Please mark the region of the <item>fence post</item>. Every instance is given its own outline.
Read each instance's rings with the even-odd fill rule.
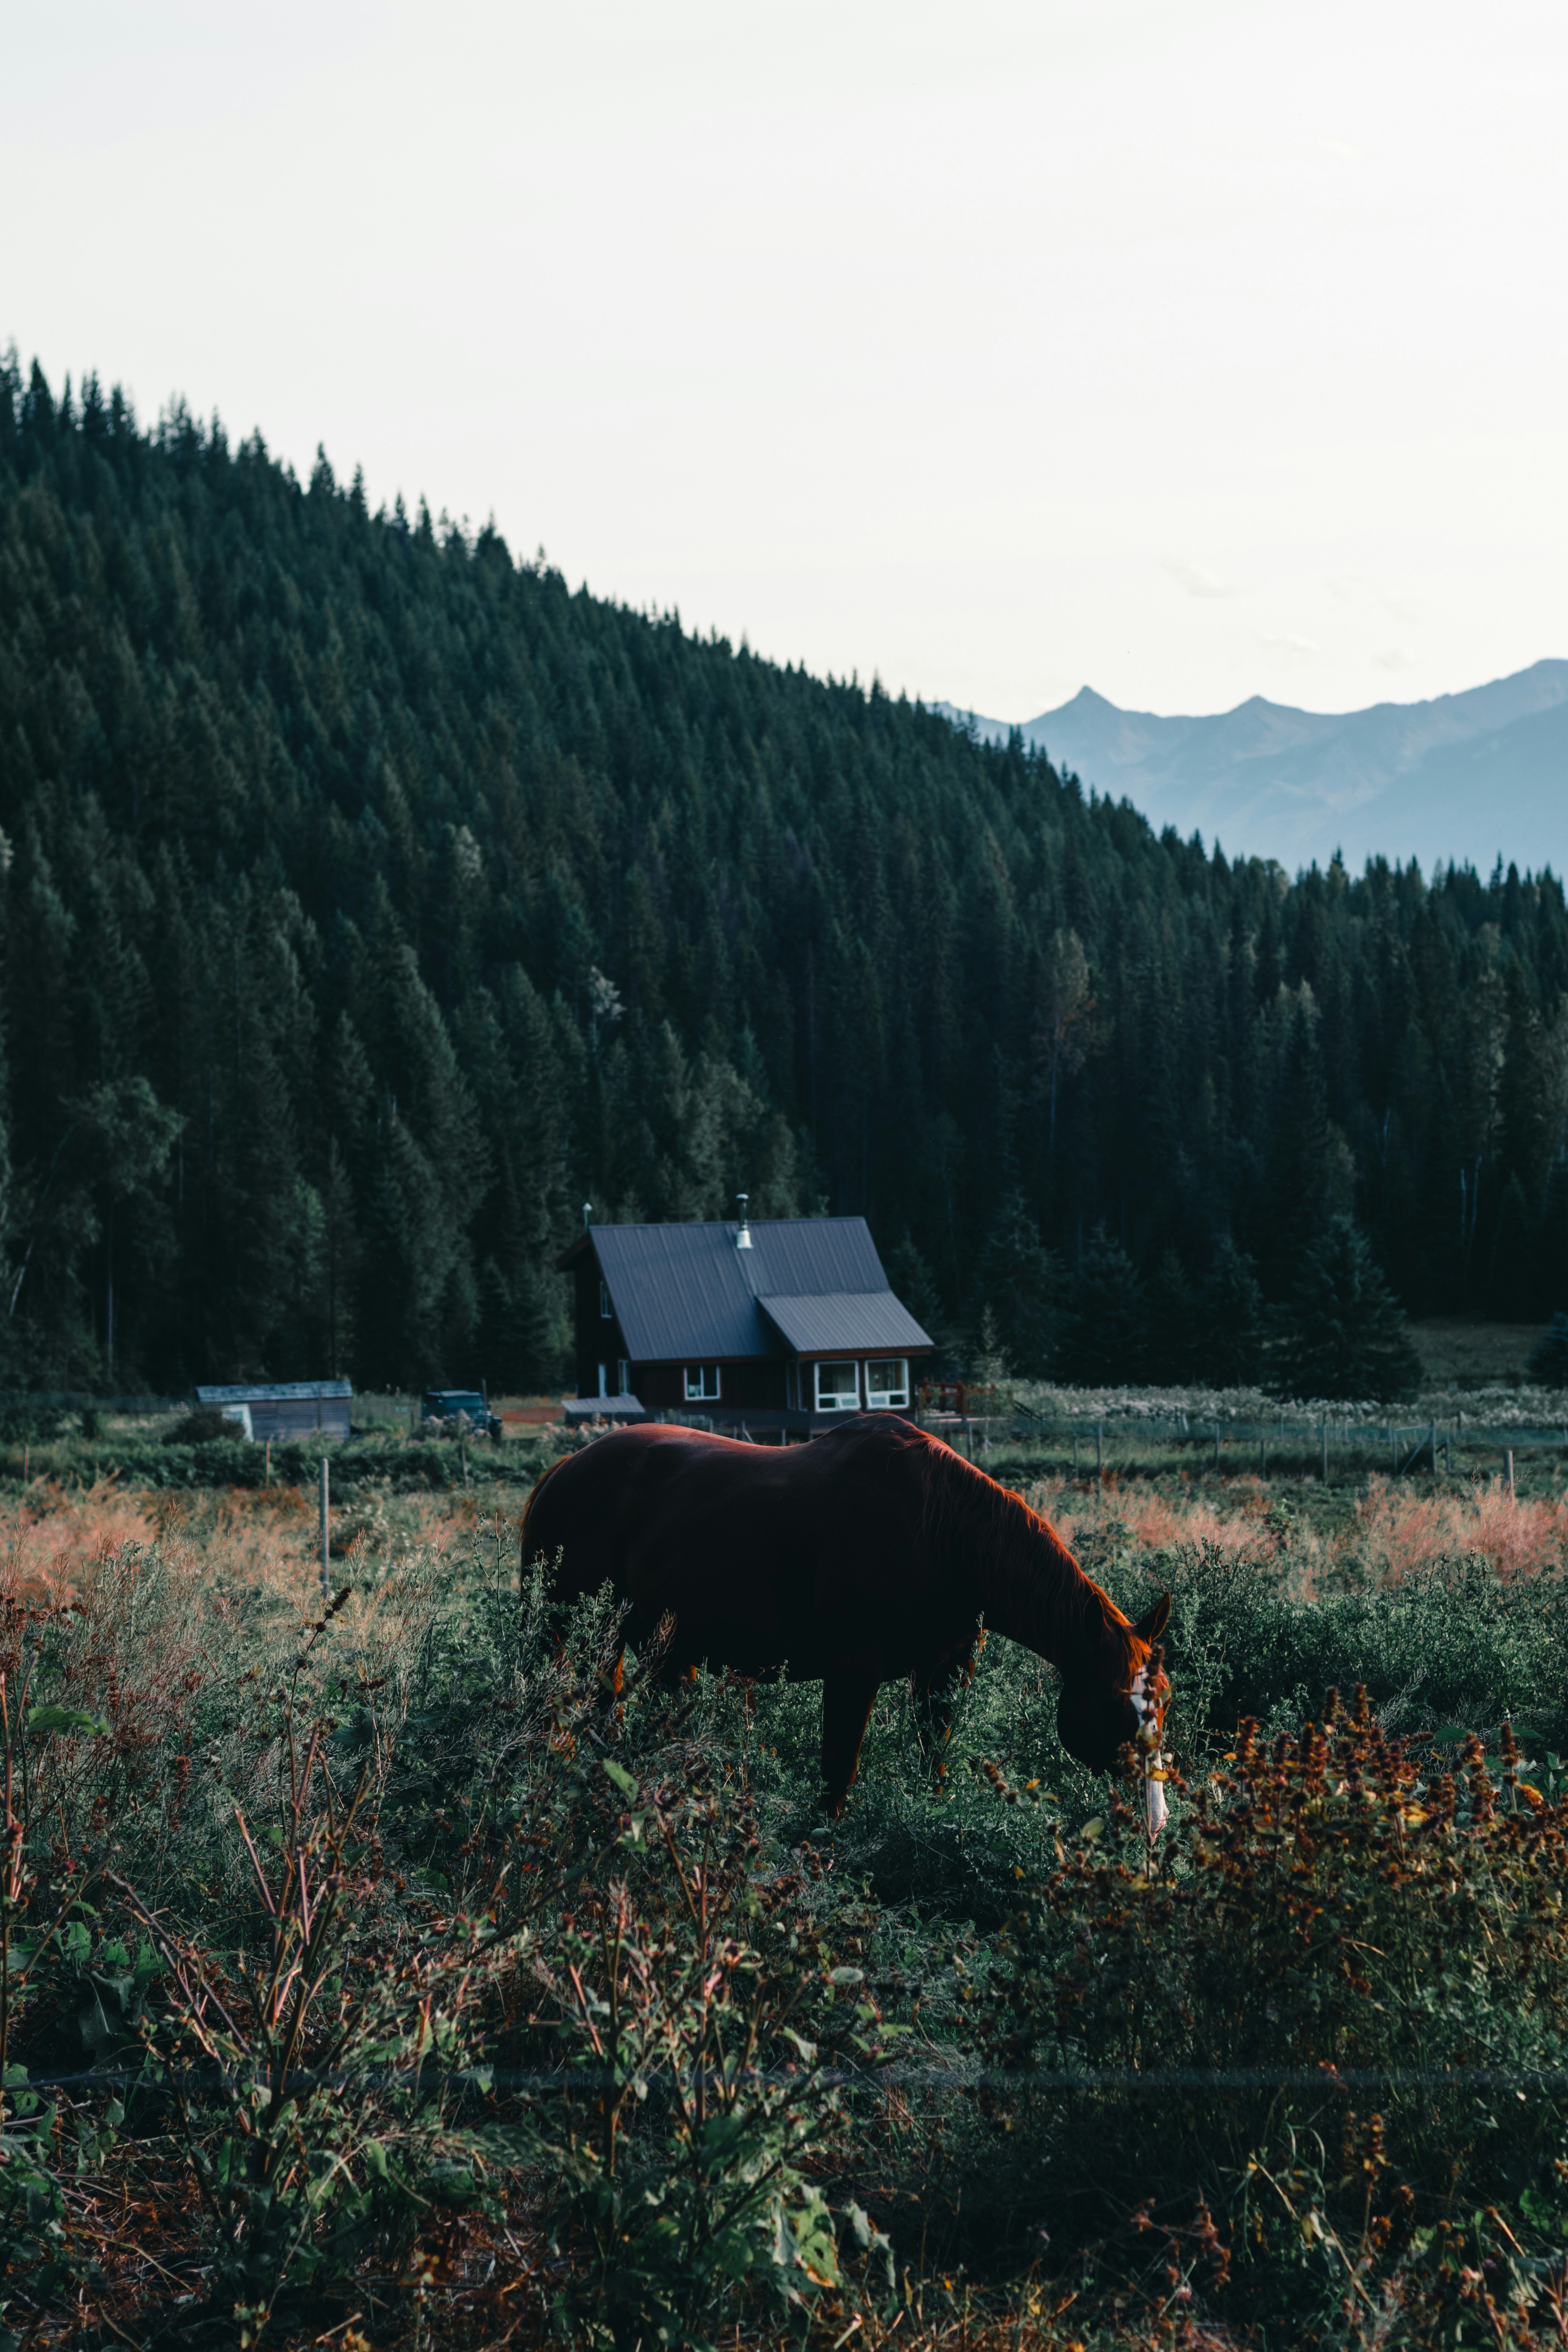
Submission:
[[[1516,1500],[1513,1449],[1506,1449],[1506,1456],[1508,1488],[1510,1504]]]
[[[1321,1471],[1322,1483],[1327,1483],[1329,1475],[1328,1466],[1328,1425],[1325,1418],[1321,1424]]]
[[[1432,1474],[1435,1480],[1437,1475],[1437,1444],[1435,1421],[1430,1424],[1429,1437],[1431,1465]]]
[[[1097,1474],[1103,1475],[1103,1420],[1097,1422]]]
[[[1075,1429],[1072,1440],[1073,1462],[1073,1475],[1076,1481],[1079,1474],[1079,1438]]]
[[[320,1570],[323,1604],[330,1600],[329,1465],[328,1458],[322,1455],[320,1465],[319,1508],[320,1517]]]

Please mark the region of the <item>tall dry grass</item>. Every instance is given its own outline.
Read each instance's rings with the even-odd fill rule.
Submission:
[[[413,1993],[361,2022],[354,2065],[322,2067],[307,2126],[275,2118],[269,2147],[326,2150],[320,2214],[304,2216],[297,2168],[277,2175],[301,2220],[289,2305],[270,2298],[265,2342],[440,2346],[605,2341],[607,2280],[621,2299],[620,2341],[699,2342],[707,2310],[728,2344],[780,2342],[758,2261],[782,2245],[786,2285],[809,2252],[824,2278],[810,2341],[922,2345],[1215,2342],[1268,2306],[1278,2341],[1310,2341],[1300,2235],[1249,2236],[1250,2138],[1188,2137],[1190,2161],[1140,2138],[1154,2106],[1141,2082],[1085,2087],[1079,2122],[976,2052],[1004,1931],[1079,1845],[1059,1907],[1063,1953],[1104,1931],[1100,1891],[1123,1818],[1063,1754],[1037,1661],[994,1643],[965,1695],[942,1790],[926,1779],[893,1695],[874,1726],[848,1816],[829,1829],[816,1814],[819,1691],[710,1676],[671,1696],[638,1672],[607,1711],[604,1621],[568,1629],[517,1593],[515,1524],[463,1497],[349,1494],[333,1527],[338,1604],[322,1622],[312,1498],[296,1492],[132,1495],[109,1485],[83,1496],[34,1488],[0,1507],[0,1600],[47,1590],[66,1614],[11,1628],[14,1675],[27,1651],[57,1720],[26,1735],[40,1916],[87,1871],[80,1937],[34,1978],[16,2046],[41,2074],[110,2055],[190,2067],[243,1959],[266,1945],[258,1878],[312,1916],[344,1872],[341,1955],[321,1984],[353,2005],[392,1963],[467,1981],[468,1938],[495,1926],[519,1941],[462,2014],[494,2094],[454,2055],[441,2145],[392,2210],[385,2148],[425,2147],[397,2102],[380,2121],[382,2035],[419,2022]],[[1372,1487],[1359,1506],[1291,1486],[1159,1487],[1108,1482],[1088,1492],[1045,1481],[1031,1493],[1122,1600],[1161,1574],[1174,1591],[1173,1765],[1204,1788],[1242,1709],[1293,1726],[1324,1685],[1373,1684],[1358,1738],[1383,1742],[1389,1722],[1490,1726],[1557,1691],[1560,1507],[1509,1503],[1501,1489]],[[74,2076],[37,2156],[86,2297],[73,2318],[57,2294],[37,2345],[84,2341],[82,2313],[148,2343],[175,2277],[219,2342],[216,2290],[254,2307],[273,2242],[217,2179],[220,2230],[192,2185],[231,2126],[225,2102],[267,2053],[252,2020],[233,2032],[186,2122],[146,2091],[116,2122],[105,2093]],[[799,1998],[735,2147],[719,2131],[697,2171],[678,2093],[723,2054],[709,2041],[714,1986]],[[780,2227],[691,2256],[715,2196],[786,2159],[796,2167]],[[595,2155],[605,1971],[615,1967],[627,1998],[612,2089],[631,2175],[612,2195]],[[1136,1958],[1156,1990],[1191,1972],[1187,1920],[1141,1908]],[[1551,2254],[1562,2200],[1550,2167],[1509,2187],[1509,2227]],[[1180,1788],[1156,1895],[1212,1864],[1193,1836],[1193,1796]],[[697,1874],[734,1901],[715,1976]],[[1305,1580],[1353,1562],[1382,1589],[1333,1591],[1305,1607]],[[1093,2204],[1084,2147],[1139,2154]],[[1302,2177],[1326,2228],[1348,2230],[1331,2179]],[[1055,1946],[1033,1978],[1048,2024],[1064,1970]],[[1492,2195],[1497,2166],[1464,2151],[1464,2189]],[[1163,2197],[1160,2231],[1120,2208],[1147,2192]],[[1447,2287],[1398,2274],[1402,2313]],[[1491,2340],[1534,2347],[1537,2306]],[[1360,1881],[1333,1879],[1321,1915],[1335,1919]],[[1251,2266],[1240,2300],[1222,2274],[1233,2252]],[[1128,2067],[1171,2063],[1165,2030]],[[898,2091],[883,2063],[912,2064],[923,2088]],[[789,2137],[809,2089],[812,2146]],[[1468,1549],[1500,1572],[1446,1571]],[[310,1755],[313,1811],[291,1801]],[[807,2077],[807,2046],[844,2080]]]
[[[257,1583],[294,1599],[301,1566],[320,1560],[317,1500],[295,1487],[135,1490],[108,1478],[83,1489],[37,1479],[16,1495],[0,1496],[0,1592],[37,1606],[60,1606],[80,1593],[93,1568],[127,1547],[157,1548],[177,1578],[230,1591]],[[484,1515],[477,1497],[435,1494],[387,1496],[356,1490],[331,1507],[330,1541],[332,1561],[374,1579],[415,1550],[442,1556],[467,1536]]]
[[[1347,1514],[1319,1524],[1295,1506],[1299,1489],[1276,1489],[1258,1479],[1231,1480],[1223,1497],[1199,1489],[1171,1491],[1109,1479],[1087,1490],[1064,1477],[1037,1481],[1026,1490],[1031,1506],[1051,1520],[1068,1545],[1099,1557],[1109,1548],[1151,1554],[1203,1545],[1227,1558],[1278,1563],[1304,1594],[1352,1569],[1376,1584],[1390,1584],[1447,1560],[1485,1560],[1505,1580],[1554,1570],[1568,1561],[1568,1496],[1510,1496],[1505,1480],[1497,1477],[1419,1490],[1385,1477],[1373,1477]]]

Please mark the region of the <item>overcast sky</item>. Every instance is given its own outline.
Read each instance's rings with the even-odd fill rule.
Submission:
[[[0,0],[0,331],[58,378],[94,368],[152,415],[174,394],[308,469],[319,440],[342,475],[363,462],[370,492],[498,523],[517,551],[543,547],[570,580],[811,666],[1022,719],[1091,684],[1119,702],[1163,711],[1221,709],[1254,692],[1325,710],[1453,691],[1568,650],[1567,10],[1542,0],[876,0],[443,1],[441,5],[82,0],[68,10]]]

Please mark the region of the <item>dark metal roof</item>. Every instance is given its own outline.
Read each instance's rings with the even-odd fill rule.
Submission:
[[[931,1340],[890,1289],[869,1292],[839,1292],[784,1297],[763,1297],[757,1302],[796,1354],[860,1353],[872,1349],[903,1350],[931,1347]]]
[[[594,1249],[631,1360],[687,1362],[777,1356],[795,1352],[795,1344],[760,1311],[759,1297],[799,1305],[807,1299],[833,1299],[847,1310],[852,1299],[891,1300],[885,1273],[864,1218],[756,1221],[750,1224],[751,1249],[737,1249],[734,1222],[594,1226],[585,1237]],[[908,1317],[897,1345],[929,1347],[932,1343]],[[896,1343],[875,1335],[852,1340],[836,1337],[829,1344],[868,1348]]]
[[[346,1379],[315,1382],[300,1382],[232,1386],[197,1386],[195,1392],[197,1402],[202,1404],[254,1403],[353,1398],[353,1386]]]
[[[564,1415],[568,1423],[595,1419],[626,1421],[639,1420],[645,1417],[645,1409],[636,1396],[626,1391],[613,1395],[563,1400]]]

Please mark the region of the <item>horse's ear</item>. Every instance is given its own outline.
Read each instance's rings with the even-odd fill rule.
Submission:
[[[1171,1597],[1167,1592],[1133,1626],[1132,1630],[1139,1638],[1152,1644],[1163,1635],[1168,1621],[1171,1606]]]

